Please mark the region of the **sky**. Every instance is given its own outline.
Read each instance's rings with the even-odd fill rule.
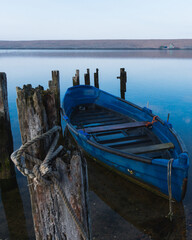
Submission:
[[[99,39],[179,39],[192,38],[192,0],[163,0],[159,1],[151,0],[99,0],[95,1],[87,0],[0,0],[0,40],[44,40]]]

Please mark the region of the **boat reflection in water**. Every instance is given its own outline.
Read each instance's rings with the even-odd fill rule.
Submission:
[[[145,239],[164,240],[162,239],[171,240],[182,240],[186,239],[186,226],[184,210],[182,203],[174,202],[173,205],[173,210],[174,214],[172,222],[166,217],[169,211],[169,205],[168,200],[162,198],[132,183],[110,170],[105,168],[93,160],[88,158],[87,158],[89,182],[91,210],[93,236],[95,240],[102,239],[109,240],[107,239],[130,240],[140,239],[147,240]]]

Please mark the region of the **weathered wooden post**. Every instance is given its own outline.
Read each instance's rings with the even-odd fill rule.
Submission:
[[[36,178],[28,179],[30,191],[32,210],[36,239],[72,239],[77,240],[86,239],[90,239],[90,233],[89,216],[87,195],[88,189],[87,180],[86,163],[77,152],[72,157],[67,160],[67,163],[64,162],[65,158],[59,158],[51,168],[59,173],[60,179],[58,180],[63,192],[64,192],[76,217],[72,217],[69,207],[63,199],[65,198],[60,193],[58,185],[52,184],[43,185],[38,182]],[[55,70],[52,74],[53,79],[49,83],[49,89],[45,91],[41,86],[34,89],[31,85],[24,86],[23,89],[17,87],[17,104],[20,127],[21,135],[23,144],[27,142],[38,135],[43,133],[50,129],[56,125],[60,125],[60,114],[59,110],[60,106],[60,101],[58,101],[60,95],[59,82],[59,72]],[[46,141],[42,140],[38,143],[33,144],[28,151],[29,154],[34,156],[39,159],[44,159],[52,140],[51,136]],[[77,222],[83,226],[85,236],[79,229]],[[28,165],[32,170],[35,165],[29,164]]]
[[[170,113],[168,113],[167,119],[167,123],[168,121],[169,123]]]
[[[72,78],[73,82],[73,86],[80,85],[79,75],[79,71],[77,68],[75,76]]]
[[[76,72],[76,76],[78,84],[79,85],[80,84],[79,71],[77,68]]]
[[[99,88],[99,79],[98,70],[99,72],[98,68],[96,68],[96,72],[94,74],[94,86],[97,88]]]
[[[120,68],[120,76],[116,78],[120,79],[120,86],[121,98],[125,99],[126,85],[127,80],[127,76],[126,72],[124,68]]]
[[[90,73],[89,69],[87,69],[87,73],[84,74],[85,84],[86,85],[90,85]]]
[[[24,214],[23,205],[16,179],[15,174],[14,166],[12,160],[11,162],[10,156],[13,150],[13,142],[11,129],[9,112],[8,103],[7,80],[5,73],[0,73],[0,183],[1,197],[8,226],[10,238],[13,239],[27,239],[28,237],[25,218]],[[17,230],[20,229],[20,231]]]
[[[11,129],[8,104],[7,82],[6,74],[1,72],[0,75],[0,179],[8,179],[13,176],[15,175],[14,167],[13,164],[10,159],[10,154],[12,153],[13,149],[13,142]]]

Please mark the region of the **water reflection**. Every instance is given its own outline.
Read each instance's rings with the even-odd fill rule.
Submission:
[[[182,203],[174,203],[174,217],[172,223],[166,216],[169,210],[168,201],[157,196],[129,182],[111,171],[106,169],[92,160],[88,159],[88,164],[89,184],[90,190],[94,192],[99,198],[117,214],[126,220],[130,224],[127,224],[126,229],[119,225],[115,219],[117,216],[113,219],[109,219],[110,223],[113,227],[109,228],[110,233],[106,234],[104,227],[109,224],[103,218],[99,219],[95,211],[95,206],[91,205],[93,232],[94,239],[101,239],[104,231],[105,233],[105,239],[112,239],[111,230],[113,231],[113,235],[122,240],[131,239],[152,239],[156,240],[169,239],[177,239],[182,240],[186,239],[186,226],[184,210]],[[101,207],[101,209],[97,209],[97,213],[99,211],[106,212],[105,208]],[[137,229],[134,231],[130,231],[133,225]],[[135,237],[137,234],[140,238]],[[115,221],[115,227],[113,221]]]
[[[175,50],[171,51],[161,50],[126,50],[128,49],[120,50],[114,50],[110,49],[106,50],[105,49],[101,50],[96,50],[92,49],[88,50],[72,50],[68,49],[48,50],[40,50],[36,49],[32,50],[2,50],[1,48],[0,53],[0,57],[47,57],[52,58],[50,57],[65,58],[99,58],[191,58],[192,52],[192,50]]]
[[[13,177],[13,178],[0,181],[1,198],[4,210],[5,215],[5,219],[2,218],[3,216],[0,217],[1,221],[6,221],[8,226],[8,232],[2,231],[5,229],[1,229],[0,234],[0,238],[5,239],[14,239],[12,240],[18,239],[22,240],[26,239],[30,239],[29,238],[26,226],[26,221],[24,213],[23,205],[19,190],[17,183],[16,177]]]
[[[120,68],[125,67],[128,76],[127,91],[124,98],[141,106],[146,106],[149,100],[149,107],[164,120],[167,119],[167,114],[171,113],[170,120],[174,128],[181,136],[187,148],[192,159],[191,145],[192,141],[192,116],[191,107],[192,99],[191,95],[192,89],[192,51],[175,51],[171,52],[159,51],[69,51],[59,51],[0,51],[0,61],[1,71],[7,72],[9,104],[14,143],[15,149],[21,145],[16,106],[16,92],[15,87],[31,83],[34,87],[39,85],[39,84],[47,88],[47,83],[51,76],[51,70],[60,70],[61,98],[63,96],[67,88],[72,86],[72,76],[74,76],[76,69],[80,69],[80,82],[84,83],[84,74],[87,68],[90,68],[91,83],[93,86],[93,72],[99,67],[99,77],[100,89],[107,91],[117,96],[120,96],[120,88],[119,80],[115,78],[119,75]],[[117,176],[101,168],[98,172],[96,164],[92,166],[89,174],[91,191],[90,192],[90,200],[92,216],[93,234],[96,240],[103,240],[113,239],[124,240],[149,239],[151,235],[153,239],[186,239],[185,227],[187,226],[187,239],[192,239],[192,185],[191,181],[192,173],[192,168],[189,169],[189,177],[187,193],[184,200],[184,204],[186,219],[186,224],[182,205],[178,204],[174,204],[176,211],[174,223],[170,224],[164,216],[168,213],[168,202],[158,198],[134,185],[128,183]],[[18,174],[17,179],[24,207],[27,227],[29,235],[33,240],[33,234],[29,232],[32,228],[32,224],[29,194],[27,188],[27,183]],[[5,202],[0,200],[0,239],[2,232],[8,232],[8,226],[6,223],[5,211],[2,206]],[[19,194],[18,189],[14,190]],[[3,194],[5,199],[5,191]],[[172,230],[175,229],[176,233]],[[8,193],[6,195],[8,199]]]

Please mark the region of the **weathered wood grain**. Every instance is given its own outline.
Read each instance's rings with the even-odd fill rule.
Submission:
[[[23,89],[17,88],[17,104],[22,142],[25,143],[36,136],[45,132],[56,125],[60,125],[60,116],[59,109],[60,103],[59,80],[59,73],[57,71],[52,73],[53,80],[49,84],[50,88],[46,91],[40,86],[34,89],[29,85],[23,87]],[[69,239],[80,240],[82,239],[76,225],[58,192],[56,187],[52,185],[45,186],[37,183],[35,179],[32,180],[28,179],[30,191],[32,209],[34,225],[36,235],[36,239]],[[88,189],[87,184],[86,162],[82,159],[80,155],[76,153],[72,158],[68,159],[67,163],[63,161],[63,158],[57,160],[54,168],[57,169],[60,174],[60,182],[67,197],[80,222],[82,223],[88,236],[90,236],[89,218],[87,194]],[[43,160],[50,145],[51,139],[48,139],[32,146],[29,150],[30,154]],[[32,168],[31,164],[27,165]]]
[[[7,179],[15,175],[14,167],[12,162],[10,159],[10,155],[13,151],[13,142],[11,129],[9,112],[8,103],[7,83],[7,79],[6,74],[1,72],[0,75],[0,179]]]

